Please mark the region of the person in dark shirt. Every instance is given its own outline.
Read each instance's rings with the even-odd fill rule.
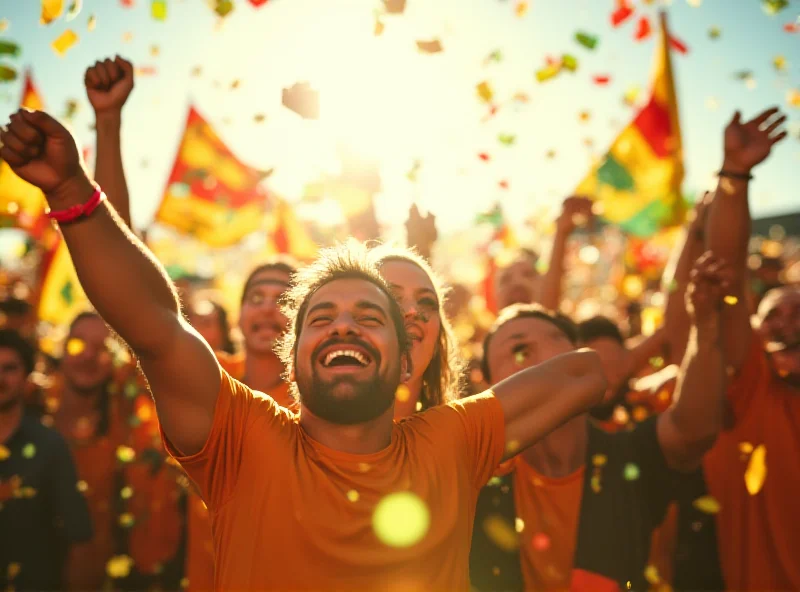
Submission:
[[[23,402],[26,380],[33,369],[34,349],[25,339],[11,329],[1,329],[0,334],[0,590],[63,590],[66,584],[63,579],[64,565],[70,544],[88,540],[92,534],[87,505],[80,491],[74,464],[65,441],[56,431],[41,424],[35,416],[24,413]]]
[[[572,419],[505,464],[506,475],[498,472],[482,493],[477,505],[470,561],[471,584],[475,590],[639,590],[646,589],[653,574],[646,570],[651,534],[663,519],[668,505],[678,494],[682,481],[695,473],[721,428],[725,374],[719,339],[719,315],[730,270],[708,253],[696,263],[689,307],[693,322],[692,338],[679,377],[675,404],[662,414],[650,418],[632,429],[611,433],[599,428],[586,414]],[[521,370],[574,350],[577,336],[575,326],[567,318],[535,306],[516,305],[503,311],[484,342],[484,375],[494,383]]]

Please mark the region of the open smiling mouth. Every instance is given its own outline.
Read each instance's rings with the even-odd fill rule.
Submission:
[[[329,352],[322,357],[321,362],[322,366],[326,368],[362,368],[368,366],[371,361],[369,355],[364,352],[358,351],[354,349],[336,349]]]

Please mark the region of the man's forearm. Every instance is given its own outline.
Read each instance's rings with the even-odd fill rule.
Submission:
[[[665,340],[669,357],[669,363],[681,363],[685,355],[691,323],[685,304],[686,289],[689,283],[691,270],[695,262],[703,253],[705,248],[703,235],[694,230],[687,228],[684,241],[675,252],[678,258],[667,266],[662,284],[662,293],[667,295],[664,319]]]
[[[129,195],[125,177],[121,151],[121,114],[118,112],[98,114],[96,121],[96,155],[95,178],[97,182],[104,190],[110,202],[124,222],[132,229],[131,221]]]
[[[548,309],[556,311],[559,309],[561,298],[562,284],[564,269],[564,263],[568,233],[557,230],[553,242],[548,269],[542,280],[538,303]]]
[[[748,202],[748,190],[749,182],[745,180],[726,177],[721,177],[716,192],[715,199],[710,203],[705,235],[705,247],[729,263],[739,276],[737,280],[743,284],[746,269],[746,263],[749,239],[751,231],[751,220]]]
[[[691,467],[696,464],[713,444],[722,427],[725,397],[726,377],[723,354],[719,342],[719,332],[717,327],[705,327],[700,329],[692,327],[689,342],[681,370],[675,396],[676,401],[672,408],[666,412],[677,433],[678,438],[673,450],[664,452],[668,458],[672,456],[674,465]]]
[[[89,299],[104,319],[138,355],[157,355],[169,342],[171,335],[168,327],[177,325],[180,313],[179,302],[165,271],[152,254],[128,229],[110,205],[101,204],[89,218],[76,223],[63,225],[62,231],[81,284]],[[64,184],[57,196],[47,196],[52,208],[65,207],[86,201],[94,189],[86,178],[78,178]]]

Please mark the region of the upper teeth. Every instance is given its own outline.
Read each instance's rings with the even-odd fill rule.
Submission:
[[[363,365],[367,365],[367,359],[360,353],[356,351],[352,350],[337,350],[329,353],[326,357],[324,363],[327,367],[335,358],[342,356],[348,356],[353,358]]]

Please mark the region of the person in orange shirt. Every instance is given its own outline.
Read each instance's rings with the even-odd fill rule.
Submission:
[[[748,203],[748,190],[752,169],[767,158],[773,146],[787,135],[781,127],[786,117],[771,108],[745,123],[737,111],[724,133],[724,157],[715,197],[709,208],[705,244],[733,264],[737,277],[723,316],[723,340],[731,381],[727,395],[727,413],[725,430],[703,463],[708,490],[719,505],[716,521],[719,558],[726,587],[732,590],[800,590],[800,509],[796,497],[800,487],[800,309],[800,291],[795,285],[774,289],[762,299],[752,326],[746,299],[748,245],[751,221]]]
[[[169,449],[199,487],[212,515],[216,561],[215,588],[247,590],[345,588],[358,591],[386,587],[467,590],[469,544],[477,494],[501,460],[527,448],[552,429],[598,403],[607,385],[596,353],[573,352],[517,374],[485,393],[436,407],[397,423],[393,422],[395,394],[402,378],[408,378],[408,342],[403,311],[368,256],[354,247],[324,252],[314,264],[300,271],[286,298],[290,329],[281,350],[302,408],[296,415],[231,378],[220,367],[213,352],[183,318],[175,291],[162,267],[142,243],[133,236],[82,169],[76,143],[64,127],[43,111],[18,111],[0,134],[1,156],[19,177],[42,189],[53,211],[77,207],[57,216],[79,278],[91,302],[138,356],[156,402],[162,432]]]
[[[376,262],[381,274],[390,286],[394,295],[400,303],[406,316],[406,325],[411,341],[411,375],[404,388],[399,389],[395,409],[395,420],[460,398],[465,365],[458,349],[458,344],[444,309],[447,292],[442,281],[423,258],[410,249],[382,245],[371,250],[370,254]]]
[[[223,305],[219,303],[213,295],[206,291],[200,291],[189,296],[191,301],[186,311],[187,319],[206,341],[213,350],[231,356],[237,352],[231,336],[231,331],[227,312]]]
[[[479,590],[617,590],[646,588],[645,569],[653,529],[661,523],[681,472],[694,472],[714,440],[723,420],[719,409],[724,387],[724,367],[718,342],[718,319],[728,271],[709,253],[697,261],[691,306],[694,311],[694,336],[679,379],[677,403],[668,410],[626,431],[609,432],[596,426],[587,414],[573,418],[533,447],[513,458],[511,477],[491,484],[482,493],[475,525],[471,561],[472,586]],[[502,380],[525,368],[553,359],[574,350],[578,331],[568,318],[533,305],[515,305],[503,311],[484,342],[484,375],[491,380]]]

